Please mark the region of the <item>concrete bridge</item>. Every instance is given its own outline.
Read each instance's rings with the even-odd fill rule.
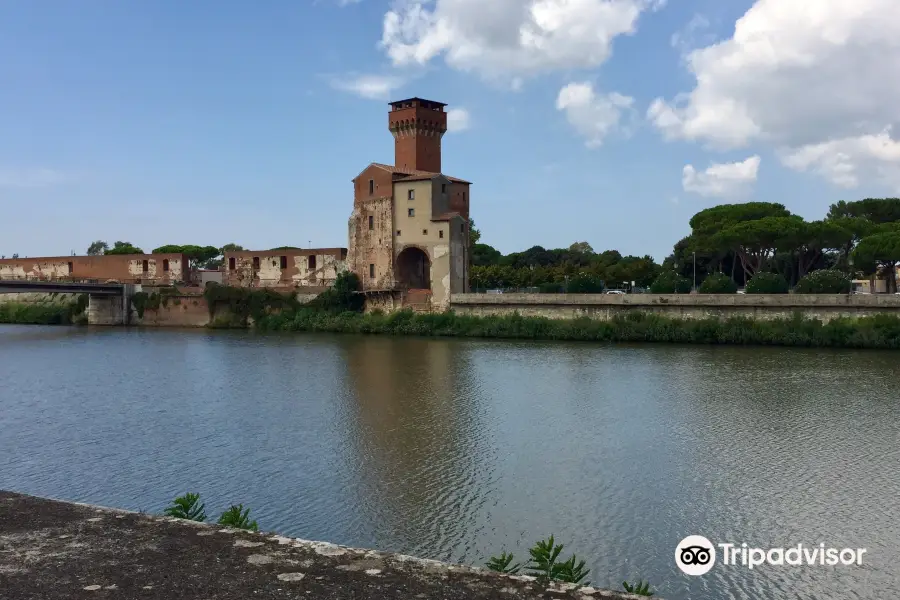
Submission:
[[[131,307],[131,299],[135,292],[141,290],[139,285],[116,283],[102,283],[95,280],[45,280],[23,279],[2,279],[0,283],[0,294],[11,293],[48,293],[88,294],[89,301],[87,311],[88,325],[126,325],[130,323]]]

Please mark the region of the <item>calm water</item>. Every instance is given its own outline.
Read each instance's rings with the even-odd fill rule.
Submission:
[[[161,511],[169,499],[188,490],[202,492],[211,514],[233,501],[249,504],[263,528],[297,536],[475,564],[505,548],[523,554],[531,541],[551,533],[589,560],[594,585],[619,588],[623,579],[650,578],[664,598],[758,599],[763,598],[845,599],[894,597],[900,581],[900,353],[656,346],[619,346],[176,331],[101,330],[0,326],[0,488],[145,511]],[[718,565],[705,577],[689,578],[674,567],[675,545],[689,534],[766,548],[798,544],[867,548],[863,567],[762,567],[755,571]]]

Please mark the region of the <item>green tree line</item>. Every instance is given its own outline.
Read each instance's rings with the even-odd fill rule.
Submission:
[[[900,198],[868,198],[856,201],[841,201],[831,205],[825,219],[810,221],[792,213],[779,203],[759,202],[719,205],[698,212],[690,220],[691,233],[676,243],[671,254],[659,265],[649,256],[622,256],[616,249],[597,253],[587,242],[578,242],[566,249],[546,249],[539,246],[505,255],[473,235],[471,285],[475,288],[502,288],[537,287],[544,291],[590,292],[620,287],[627,282],[656,291],[689,292],[695,278],[699,287],[709,278],[706,291],[724,293],[747,285],[756,277],[760,278],[750,289],[786,291],[797,286],[815,271],[839,272],[841,279],[884,277],[889,292],[897,292],[895,268],[900,261]],[[811,280],[833,283],[837,275],[824,273]],[[837,289],[845,284],[839,282],[825,287]]]

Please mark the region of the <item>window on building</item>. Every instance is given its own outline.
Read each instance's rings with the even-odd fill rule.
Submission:
[[[368,215],[368,229],[373,231],[374,227],[374,216],[370,215],[369,217]]]
[[[308,264],[308,269],[311,270],[315,270],[316,268],[316,256],[314,255],[309,255],[307,260]]]
[[[447,185],[444,183],[442,183],[441,186],[441,193],[446,193],[447,191]]]
[[[373,195],[374,194],[375,186],[374,179],[370,179],[369,182],[369,195]]]
[[[422,232],[423,235],[428,235],[428,231],[427,229],[423,229]]]
[[[164,259],[163,262],[163,271],[165,272],[169,272],[169,261],[168,259]]]
[[[374,279],[375,277],[375,265],[370,263],[369,268],[369,275],[370,279]]]
[[[229,270],[235,270],[236,266],[236,264],[235,266],[236,261],[234,257],[230,257],[229,260]]]
[[[439,238],[443,238],[444,236],[444,232],[443,230],[439,230]]]
[[[287,269],[288,265],[288,260],[287,256],[281,256],[280,259],[280,268],[283,269]]]
[[[142,263],[142,269],[144,273],[147,273],[149,270],[149,264],[148,260],[143,260]]]
[[[415,215],[415,209],[413,208],[409,208],[408,211],[408,217],[414,217]]]
[[[462,197],[464,203],[466,200],[466,192],[462,192]]]
[[[401,235],[401,230],[397,230],[396,235],[398,237],[402,236]]]
[[[408,191],[408,200],[414,200],[415,198],[415,190],[411,189],[409,190]]]
[[[252,262],[252,268],[256,270],[259,270],[260,266],[260,259],[257,255],[257,257],[253,257]]]
[[[72,274],[74,270],[74,266],[73,262],[68,262],[68,274]]]
[[[465,233],[466,229],[466,228],[465,224],[461,224],[461,225],[460,229],[461,233]]]
[[[274,267],[278,266],[278,262],[274,260],[272,260],[272,267]]]

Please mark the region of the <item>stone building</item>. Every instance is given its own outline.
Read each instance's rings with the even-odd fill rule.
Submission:
[[[468,290],[468,231],[470,182],[441,173],[441,140],[448,127],[445,104],[417,98],[391,102],[387,122],[395,141],[395,165],[372,163],[354,178],[354,207],[349,222],[349,242],[348,267],[359,276],[369,305],[391,309],[399,306],[443,310],[449,307],[450,295]]]
[[[226,252],[223,257],[224,281],[226,285],[238,287],[305,288],[311,291],[315,288],[324,288],[332,285],[340,272],[344,271],[348,250],[344,248],[329,248],[325,249],[277,249],[261,251],[244,251]]]
[[[185,254],[163,254],[108,255],[90,256],[39,257],[31,258],[0,259],[0,279],[67,280],[95,280],[103,282],[111,280],[121,283],[160,285],[189,282],[191,278],[190,266]]]

